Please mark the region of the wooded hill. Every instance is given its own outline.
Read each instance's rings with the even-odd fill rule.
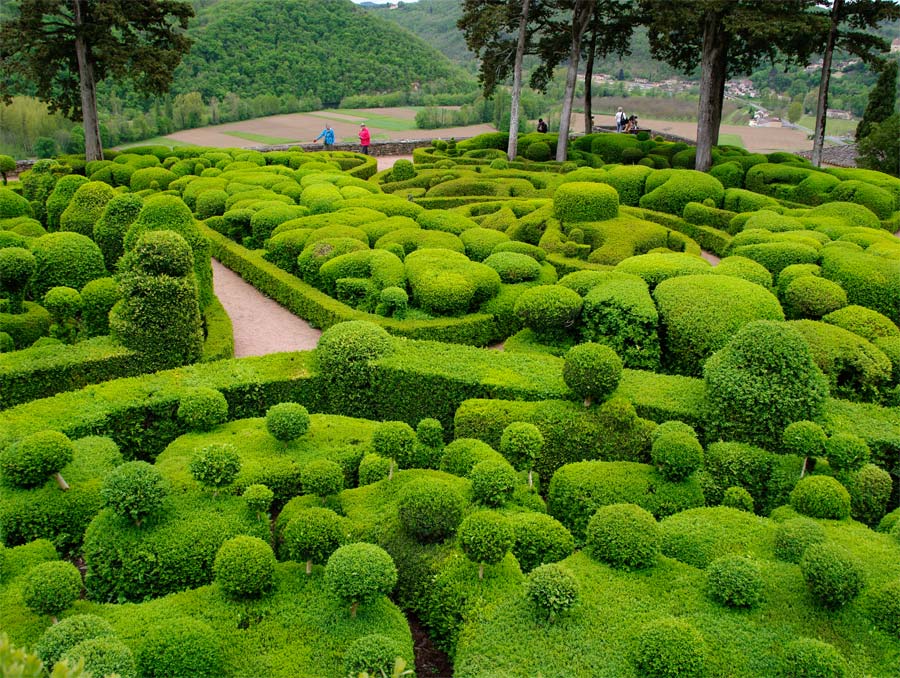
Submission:
[[[353,5],[349,0],[280,0],[274,3],[266,0],[230,0],[207,5],[201,9],[190,33],[195,41],[191,51],[177,71],[172,90],[174,94],[198,91],[207,99],[213,96],[221,98],[230,91],[244,98],[259,95],[317,96],[326,105],[336,105],[342,97],[354,94],[407,89],[415,82],[436,91],[448,91],[459,87],[468,77],[437,50],[394,24]]]

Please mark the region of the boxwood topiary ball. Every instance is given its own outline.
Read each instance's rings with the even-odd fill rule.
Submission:
[[[705,645],[702,637],[696,629],[685,621],[669,617],[655,620],[645,625],[639,635],[636,650],[633,659],[637,675],[643,678],[701,678],[706,675],[705,663]]]
[[[337,462],[325,459],[320,459],[309,462],[301,471],[301,482],[305,494],[312,494],[324,498],[338,493],[343,489],[345,480],[343,470]]]
[[[274,496],[274,492],[264,484],[252,484],[245,489],[242,495],[249,509],[259,515],[266,514],[270,509]]]
[[[460,525],[458,534],[460,546],[468,558],[474,562],[481,564],[495,564],[500,562],[511,548],[514,541],[514,534],[508,519],[498,512],[481,510],[473,513],[466,517]],[[484,571],[479,570],[479,578]]]
[[[299,404],[291,402],[284,402],[272,406],[266,412],[266,427],[269,433],[279,441],[288,442],[304,435],[309,430],[310,418],[307,408]]]
[[[544,439],[539,429],[533,424],[525,422],[513,422],[504,429],[501,437],[499,451],[514,467],[521,469],[527,469],[531,467],[544,445]]]
[[[653,566],[660,548],[661,537],[658,524],[652,514],[640,507],[633,504],[612,504],[600,508],[589,520],[586,532],[586,550],[593,557],[620,569],[638,569]]]
[[[827,436],[821,426],[814,422],[805,420],[793,422],[786,427],[782,436],[783,451],[787,454],[792,454],[803,457],[815,457],[824,456]]]
[[[390,592],[397,583],[397,570],[392,558],[384,549],[376,545],[367,543],[355,543],[339,547],[329,558],[325,570],[325,583],[339,597],[351,603],[359,603]],[[355,617],[355,608],[351,614]]]
[[[310,564],[324,564],[335,550],[348,541],[347,521],[330,509],[315,507],[311,507],[297,512],[284,529],[282,537],[284,546],[282,556],[297,562],[307,562],[307,574],[311,571]]]
[[[359,486],[369,485],[379,481],[389,476],[392,464],[391,460],[380,456],[376,454],[366,454],[362,459],[359,466],[358,471]]]
[[[41,431],[27,436],[6,448],[0,455],[0,471],[8,483],[25,488],[33,487],[43,484],[51,474],[56,473],[72,461],[74,454],[74,447],[70,439],[59,431]]]
[[[220,678],[224,673],[224,663],[219,638],[210,626],[201,621],[185,617],[168,620],[165,624],[150,627],[138,649],[136,655],[139,674],[144,678]]]
[[[187,426],[188,430],[197,431],[209,431],[216,426],[227,421],[228,413],[228,402],[220,391],[210,388],[201,387],[190,390],[182,396],[177,413],[180,420]]]
[[[608,185],[591,182],[567,182],[559,186],[554,193],[553,200],[554,216],[564,223],[587,222],[607,220],[618,216],[619,196],[615,189]]]
[[[137,672],[133,655],[129,647],[116,637],[103,637],[86,640],[81,642],[69,650],[62,658],[69,660],[70,667],[76,665],[79,660],[83,660],[85,670],[93,676],[107,676],[116,675],[120,678],[137,678]]]
[[[617,387],[623,370],[622,361],[613,349],[605,345],[591,342],[587,342],[574,347],[566,353],[563,369],[563,379],[568,387],[588,404],[592,402],[605,400]]]
[[[224,542],[217,552],[213,567],[214,578],[225,594],[235,598],[256,598],[270,590],[273,586],[276,560],[271,546],[259,538],[245,535],[240,535]]]
[[[703,459],[703,449],[696,437],[685,433],[673,433],[662,434],[655,439],[652,445],[651,453],[653,462],[665,478],[676,483],[683,480],[693,473],[701,466]]]
[[[751,513],[754,513],[754,502],[752,497],[748,491],[744,488],[739,486],[733,486],[726,489],[723,496],[722,505]]]
[[[403,657],[402,647],[396,640],[381,634],[372,634],[358,638],[348,647],[344,657],[344,674],[355,676],[364,672],[371,676],[392,675],[397,658]]]
[[[159,470],[154,466],[144,461],[132,461],[120,465],[107,475],[99,494],[105,505],[111,508],[118,515],[135,521],[136,525],[140,526],[144,519],[160,509],[168,492],[168,485]]]
[[[511,496],[517,484],[517,477],[514,469],[506,460],[494,459],[489,459],[476,463],[468,475],[472,483],[472,500],[487,506],[497,507],[505,503]]]
[[[558,285],[544,285],[526,289],[517,299],[514,306],[514,313],[526,326],[539,334],[549,337],[564,336],[569,328],[575,324],[581,312],[583,300],[574,290]]]
[[[869,593],[867,601],[867,611],[869,616],[878,628],[895,638],[900,639],[900,577],[884,584]]]
[[[764,582],[759,565],[747,557],[732,554],[720,557],[713,561],[707,569],[707,592],[712,599],[728,607],[749,608],[753,607],[761,601]]]
[[[374,452],[384,458],[393,459],[403,468],[410,468],[414,454],[416,439],[415,431],[407,423],[400,421],[389,421],[378,424],[372,435],[372,445]]]
[[[442,424],[439,420],[432,418],[424,418],[419,421],[416,428],[416,436],[419,443],[427,447],[434,448],[441,448],[444,444],[444,432]]]
[[[217,490],[232,484],[240,471],[241,465],[240,457],[235,447],[229,443],[213,443],[196,451],[189,463],[189,470],[194,479],[202,485]]]
[[[78,599],[82,589],[82,579],[79,570],[69,562],[63,561],[43,562],[31,569],[25,576],[22,588],[22,597],[25,604],[28,608],[37,614],[43,614],[55,617]]]
[[[826,538],[824,528],[818,523],[808,518],[800,517],[784,521],[776,526],[774,540],[774,551],[776,559],[793,563],[799,563],[805,551],[809,546],[824,542]]]
[[[35,651],[44,664],[51,667],[62,658],[65,653],[83,641],[97,638],[108,637],[114,635],[113,629],[105,619],[93,614],[82,614],[65,618],[58,623],[49,627],[38,640]]]
[[[870,455],[869,447],[863,439],[855,435],[847,433],[836,433],[825,442],[825,453],[832,469],[840,471],[854,471],[860,469],[868,462]]]
[[[818,276],[809,275],[796,278],[788,284],[784,292],[783,301],[786,316],[790,319],[818,319],[827,314],[847,306],[848,302],[847,294],[841,286],[835,282]]]
[[[828,643],[813,638],[800,638],[789,643],[785,649],[782,672],[783,678],[797,678],[801,677],[818,678],[845,678],[849,673],[849,668],[847,662],[838,650]]]
[[[401,490],[398,505],[399,518],[404,530],[418,541],[424,543],[441,541],[453,534],[461,522],[466,501],[461,494],[448,484],[439,480],[422,478],[411,482]]]
[[[323,374],[327,378],[353,384],[364,385],[368,383],[369,369],[368,363],[393,352],[394,341],[384,329],[375,324],[363,321],[349,321],[332,326],[323,332],[317,345],[316,355]]]
[[[569,570],[554,563],[539,566],[529,573],[527,579],[526,590],[528,597],[537,608],[551,621],[560,614],[574,605],[577,600],[579,592],[578,582]]]
[[[574,540],[570,532],[556,519],[543,513],[527,512],[515,514],[510,517],[515,537],[512,550],[523,572],[529,572],[540,565],[561,561],[574,552]]]
[[[850,516],[851,502],[849,493],[837,480],[829,476],[814,475],[802,478],[790,493],[790,502],[792,507],[801,514],[816,518],[841,520]]]
[[[828,543],[812,544],[806,549],[800,562],[801,570],[812,594],[826,607],[832,609],[838,608],[855,598],[863,588],[863,575],[858,565],[845,550],[836,545]]]

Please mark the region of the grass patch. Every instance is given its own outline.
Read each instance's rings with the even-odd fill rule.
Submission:
[[[275,137],[254,133],[238,131],[225,131],[224,134],[243,139],[268,144],[280,144],[295,143],[301,140],[291,138]]]
[[[120,145],[115,147],[115,148],[120,150],[139,146],[154,145],[166,146],[172,148],[172,147],[194,145],[187,142],[183,142],[178,140],[163,136],[154,137],[135,142]]]
[[[745,146],[742,138],[739,134],[727,133],[720,134],[718,143],[721,145],[730,145],[745,148]]]
[[[309,113],[311,115],[328,118],[330,114],[335,114],[345,116],[354,116],[359,117],[361,122],[365,121],[367,125],[390,131],[409,131],[417,129],[414,120],[406,120],[392,116],[373,113],[367,110],[357,109],[329,109],[324,111]]]
[[[842,136],[852,134],[856,129],[859,121],[826,118],[825,125],[825,130],[827,135],[836,136]],[[810,129],[815,129],[815,117],[807,115],[802,117],[798,122],[799,125],[806,127]]]

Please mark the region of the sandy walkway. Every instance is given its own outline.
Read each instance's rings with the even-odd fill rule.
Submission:
[[[231,319],[233,325],[235,345],[235,358],[298,350],[309,350],[315,348],[321,332],[274,301],[265,296],[213,258],[214,291]]]

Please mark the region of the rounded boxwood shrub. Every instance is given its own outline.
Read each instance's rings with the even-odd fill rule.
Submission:
[[[188,430],[197,431],[210,431],[216,426],[227,421],[228,415],[228,404],[223,394],[217,390],[203,387],[199,387],[190,390],[183,395],[180,401],[177,413],[180,420],[184,423]]]
[[[526,326],[542,337],[553,338],[564,336],[568,330],[574,327],[580,315],[583,302],[582,297],[572,290],[559,285],[544,285],[526,289],[515,302],[514,313]]]
[[[554,563],[539,566],[528,574],[526,586],[526,595],[540,612],[542,616],[552,623],[555,618],[575,604],[578,598],[579,590],[577,581],[570,571]]]
[[[468,475],[476,463],[485,459],[497,458],[498,454],[488,445],[480,440],[472,438],[457,438],[448,444],[443,450],[439,467],[441,471],[463,477]]]
[[[118,284],[113,278],[105,277],[95,279],[87,283],[81,290],[82,306],[81,320],[83,330],[88,337],[102,336],[110,333],[109,324],[109,313],[120,297]]]
[[[868,595],[866,608],[868,615],[879,629],[896,638],[900,639],[900,577],[886,583],[876,588]]]
[[[695,436],[685,433],[672,432],[661,435],[655,438],[652,445],[651,454],[653,462],[666,479],[676,483],[683,480],[700,468],[703,460],[703,448]]]
[[[504,459],[488,459],[479,462],[473,467],[468,476],[472,483],[472,497],[473,501],[487,506],[496,507],[500,506],[510,499],[517,484],[517,478],[514,468]]]
[[[380,456],[376,454],[367,454],[362,457],[358,470],[359,487],[377,482],[390,476],[394,465],[394,461]]]
[[[392,558],[384,549],[374,544],[362,543],[343,545],[332,553],[327,562],[325,570],[325,583],[336,595],[351,604],[351,617],[355,617],[358,605],[379,596],[389,594],[397,582],[397,570]]]
[[[22,247],[0,247],[0,291],[4,292],[8,299],[8,312],[14,314],[21,313],[25,290],[36,268],[36,261],[34,256],[29,250]]]
[[[511,548],[514,542],[514,532],[506,516],[493,511],[476,511],[465,518],[459,526],[458,535],[460,547],[470,560],[479,564],[479,579],[483,579],[485,564],[493,565],[500,562]]]
[[[372,435],[372,446],[375,454],[387,459],[393,459],[403,468],[411,468],[415,452],[416,438],[416,433],[407,423],[400,421],[389,421],[378,424]]]
[[[513,422],[506,427],[501,435],[499,451],[516,469],[528,471],[528,480],[529,488],[533,486],[532,468],[544,445],[544,439],[539,429],[533,424],[525,422]]]
[[[416,174],[413,163],[411,161],[404,159],[399,159],[394,164],[390,173],[390,181],[394,182],[405,181],[414,178]]]
[[[59,219],[59,230],[78,233],[90,237],[93,233],[94,225],[100,218],[106,205],[115,195],[114,189],[109,185],[101,181],[90,181],[78,187]]]
[[[807,318],[817,319],[846,306],[848,302],[847,295],[843,288],[835,282],[818,276],[809,275],[798,277],[788,284],[783,295],[784,310],[788,318],[797,319]]]
[[[514,534],[514,542],[511,550],[518,561],[522,571],[526,573],[543,564],[561,561],[574,552],[574,540],[570,532],[557,519],[542,513],[526,512],[512,515],[510,518]]]
[[[554,193],[553,198],[554,217],[565,223],[601,221],[618,217],[619,196],[615,189],[610,186],[593,182],[567,182],[559,186]]]
[[[391,286],[383,288],[379,294],[379,302],[376,308],[376,314],[386,317],[393,317],[401,320],[405,318],[408,308],[408,304],[409,298],[406,290],[396,286]]]
[[[824,456],[827,436],[820,425],[811,421],[804,420],[793,422],[786,427],[782,436],[782,451],[786,454],[791,454],[803,457],[819,457]]]
[[[137,667],[142,678],[220,678],[224,673],[224,658],[218,635],[208,624],[192,618],[178,617],[168,620],[163,624],[150,627],[136,653]]]
[[[502,251],[498,252],[495,248],[493,253],[482,262],[497,271],[503,283],[513,284],[533,280],[539,277],[541,273],[541,266],[534,258],[526,254],[509,251]]]
[[[418,479],[405,486],[400,493],[398,504],[398,511],[400,522],[406,532],[420,542],[425,543],[441,541],[453,534],[461,522],[466,502],[460,493],[447,483],[434,479]]]
[[[416,436],[419,443],[430,448],[442,448],[444,444],[444,431],[443,426],[439,420],[432,418],[423,418],[418,423],[416,427]]]
[[[379,634],[370,634],[357,639],[348,647],[344,657],[344,674],[354,676],[364,672],[371,676],[387,676],[392,675],[397,658],[402,656],[403,652],[400,644],[392,638]]]
[[[51,667],[55,664],[70,650],[81,642],[92,639],[110,637],[114,635],[113,629],[107,621],[101,617],[91,614],[81,614],[65,618],[58,623],[49,627],[41,636],[35,647],[35,652],[45,665]]]
[[[724,493],[721,505],[727,507],[733,508],[750,513],[754,513],[754,501],[751,495],[745,488],[738,486],[727,487]]]
[[[839,432],[828,438],[825,444],[825,454],[832,468],[839,471],[854,471],[859,469],[869,461],[870,453],[868,446],[862,438],[852,434]]]
[[[563,378],[566,384],[573,392],[584,400],[585,406],[605,400],[617,388],[623,369],[622,361],[613,349],[608,346],[591,342],[576,345],[566,353],[563,368]]]
[[[892,492],[892,479],[889,473],[883,469],[873,464],[867,464],[856,472],[841,474],[841,479],[845,483],[851,498],[851,514],[853,518],[871,526],[877,524],[884,514]]]
[[[504,232],[486,228],[477,227],[465,230],[459,236],[465,247],[465,254],[473,261],[482,262],[490,256],[494,248],[499,244],[508,241],[509,237]]]
[[[670,617],[654,620],[644,625],[638,636],[633,660],[637,675],[641,678],[701,678],[706,675],[705,645],[702,637],[696,629],[685,621]]]
[[[213,489],[213,496],[217,496],[219,490],[232,484],[240,471],[241,465],[240,457],[234,446],[229,443],[213,443],[196,451],[189,463],[189,470],[194,479],[202,486]]]
[[[83,659],[84,670],[88,672],[93,676],[107,676],[116,675],[120,678],[138,678],[134,657],[129,647],[116,637],[104,637],[85,640],[79,643],[68,651],[62,658],[67,659],[70,666],[74,666]]]
[[[51,475],[55,475],[61,489],[66,490],[68,486],[60,474],[61,470],[73,460],[75,446],[65,434],[55,431],[43,431],[26,436],[15,443],[6,447],[0,454],[0,471],[7,482],[16,486],[26,488],[35,487],[44,483]]]
[[[147,517],[158,511],[168,493],[168,485],[160,472],[155,466],[143,461],[131,461],[120,465],[106,476],[100,491],[101,498],[106,506],[119,516],[133,521],[139,528]]]
[[[30,285],[32,295],[36,298],[41,298],[51,287],[64,286],[80,289],[89,281],[106,275],[104,259],[99,247],[88,237],[75,232],[59,232],[47,234],[33,240],[30,246],[35,259],[35,266]]]
[[[266,429],[274,438],[285,443],[300,437],[308,431],[310,420],[308,409],[302,405],[291,402],[283,402],[272,406],[266,412]]]
[[[370,372],[369,362],[393,353],[394,341],[384,329],[377,325],[363,321],[350,321],[334,325],[323,332],[317,344],[316,355],[321,370],[326,379],[336,381],[349,387],[353,386],[363,388],[368,385]]]
[[[255,513],[258,519],[268,513],[274,498],[274,492],[264,484],[252,484],[245,489],[242,495],[249,509]]]
[[[336,494],[343,489],[345,480],[343,470],[337,462],[326,459],[317,459],[309,462],[301,471],[301,480],[303,489],[306,494],[311,494],[321,497],[324,504],[326,497]]]
[[[44,296],[42,303],[51,315],[53,322],[50,327],[50,336],[65,343],[74,343],[78,333],[78,324],[76,320],[82,306],[82,299],[77,290],[69,287],[53,287]]]
[[[707,387],[709,436],[740,440],[777,450],[784,429],[793,421],[817,419],[828,396],[828,381],[814,362],[808,344],[797,330],[782,322],[758,321],[746,324],[727,345],[708,359],[703,370]]]
[[[812,545],[822,543],[826,540],[825,530],[820,524],[808,518],[800,517],[790,519],[776,525],[774,537],[774,551],[776,559],[793,563],[799,563],[806,549]]]
[[[246,535],[240,535],[224,542],[217,552],[213,566],[214,579],[225,594],[234,598],[257,598],[272,589],[274,581],[276,559],[271,547],[261,539]]]
[[[800,562],[800,568],[811,592],[825,607],[832,609],[840,607],[855,598],[862,589],[864,582],[862,570],[849,553],[837,545],[825,542],[811,545],[805,550]]]
[[[22,587],[22,599],[27,608],[36,614],[51,616],[56,622],[56,616],[69,607],[79,598],[82,590],[82,581],[81,574],[75,566],[66,561],[51,561],[42,563],[29,570],[24,577]]]
[[[549,143],[542,141],[536,141],[528,145],[528,146],[525,150],[525,157],[529,160],[540,162],[545,162],[551,160],[551,149]]]
[[[697,434],[694,428],[688,424],[678,420],[669,420],[658,425],[651,433],[651,443],[655,441],[662,436],[675,433],[688,435],[697,438]]]
[[[5,332],[0,332],[0,353],[7,353],[15,350],[15,345],[13,339],[9,333]]]
[[[658,524],[652,514],[634,504],[611,504],[602,507],[592,516],[587,525],[586,536],[586,549],[591,556],[619,569],[639,569],[652,566],[655,562],[660,546],[661,537]]]
[[[817,639],[807,638],[802,638],[791,641],[785,648],[781,676],[785,678],[844,678],[849,675],[849,668],[847,662],[838,650],[830,644]]]
[[[813,475],[801,479],[790,493],[790,504],[799,513],[815,518],[819,518],[839,520],[849,517],[851,509],[850,496],[846,488],[835,479],[829,476]]]
[[[325,564],[332,553],[348,541],[349,537],[346,521],[330,509],[314,507],[300,510],[286,525],[282,534],[283,544],[283,555],[293,561],[306,563],[306,573],[311,574],[313,564]]]
[[[728,607],[745,608],[751,608],[760,602],[764,585],[761,569],[754,561],[744,556],[732,554],[715,559],[707,568],[707,592],[710,597],[717,602]]]

